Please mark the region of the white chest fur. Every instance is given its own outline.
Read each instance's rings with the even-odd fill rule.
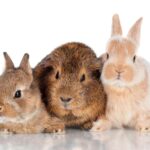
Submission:
[[[108,98],[112,100],[108,100],[106,114],[107,118],[111,121],[113,126],[116,127],[120,127],[129,125],[136,115],[138,108],[137,104],[132,101],[131,101],[129,97],[126,97],[126,99],[121,97],[118,97],[114,99],[112,99],[110,98],[112,97]]]
[[[108,119],[112,122],[112,126],[117,127],[128,126],[132,127],[135,123],[137,118],[144,111],[150,110],[150,101],[149,97],[147,93],[149,92],[148,87],[148,83],[145,82],[146,80],[139,85],[131,88],[127,88],[122,91],[120,89],[117,91],[113,91],[113,88],[108,88],[107,86],[107,90],[109,90],[109,92],[108,91],[106,92],[111,93],[110,92],[110,89],[112,94],[108,95],[108,98],[106,110],[106,115]]]

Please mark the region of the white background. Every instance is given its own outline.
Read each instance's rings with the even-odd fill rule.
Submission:
[[[31,66],[34,67],[38,62],[55,48],[67,42],[76,41],[83,42],[90,46],[95,51],[98,56],[105,51],[105,47],[108,40],[110,36],[111,26],[111,18],[114,13],[118,13],[120,16],[123,28],[124,35],[127,35],[128,30],[139,17],[143,16],[144,20],[142,25],[141,44],[138,54],[144,57],[148,60],[150,60],[150,54],[149,56],[150,46],[150,4],[149,0],[0,0],[0,73],[4,67],[3,51],[7,51],[15,62],[16,66],[18,66],[23,55],[26,51],[30,54],[30,58]]]

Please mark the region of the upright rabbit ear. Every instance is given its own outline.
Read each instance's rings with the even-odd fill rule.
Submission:
[[[30,67],[29,60],[29,54],[26,53],[26,55],[25,53],[20,64],[20,67],[19,68],[23,69],[26,73],[31,74],[32,74],[32,68]]]
[[[112,19],[112,31],[111,36],[123,35],[122,34],[122,30],[120,22],[119,15],[117,14],[115,14]]]
[[[5,70],[14,69],[14,64],[11,59],[9,55],[8,56],[7,52],[2,53],[4,54],[5,62],[6,66],[5,64]]]
[[[131,39],[138,45],[139,45],[140,37],[141,26],[142,20],[143,19],[141,16],[141,18],[136,21],[136,22],[131,28],[128,33],[127,37]]]

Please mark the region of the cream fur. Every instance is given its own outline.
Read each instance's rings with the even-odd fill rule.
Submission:
[[[125,37],[123,37],[120,35],[114,35],[116,36],[112,36],[108,41],[107,45],[108,46],[110,42],[114,40],[117,41],[122,42],[124,38],[125,40]],[[137,44],[132,38],[128,37],[128,40],[133,43],[137,48],[138,45]],[[106,48],[107,51],[107,46]]]
[[[13,117],[7,117],[1,116],[0,119],[0,123],[10,123],[8,122],[15,123],[25,123],[31,120],[37,116],[41,111],[41,109],[38,109],[33,112],[28,114],[21,115],[23,116]]]
[[[124,89],[122,94],[124,95],[117,96],[116,94],[118,93],[112,94],[108,93],[108,97],[107,110],[110,110],[106,112],[106,116],[111,122],[113,127],[121,127],[125,125],[126,126],[134,127],[137,121],[135,120],[139,117],[140,119],[142,115],[143,116],[148,115],[149,118],[150,114],[148,114],[150,111],[150,85],[150,69],[149,70],[148,67],[150,68],[150,65],[145,61],[143,59],[144,66],[146,71],[145,76],[146,83],[148,83],[147,89],[146,90],[148,91],[143,90],[141,86],[138,91],[133,89],[135,88],[131,86],[127,88],[129,89]],[[135,84],[135,86],[139,86],[141,85]],[[111,111],[111,107],[115,108]],[[124,94],[123,93],[126,92],[125,96]],[[147,76],[148,74],[148,78]],[[149,125],[150,127],[150,124]]]
[[[140,77],[137,81],[139,82],[136,82],[131,85],[131,84],[126,87],[124,85],[110,89],[111,85],[112,87],[113,85],[111,81],[109,85],[109,81],[105,82],[103,76],[102,78],[103,84],[104,82],[104,87],[106,91],[108,98],[106,110],[106,114],[105,119],[101,119],[95,122],[91,131],[100,131],[105,130],[111,128],[116,128],[129,127],[134,128],[140,130],[149,130],[150,128],[150,64],[146,61],[143,59],[139,58],[139,62],[141,62],[144,68],[143,70],[138,69],[140,70],[139,71],[143,72],[143,76],[142,74],[141,81],[143,81],[145,85],[147,83],[146,88],[143,88],[143,85],[140,85]],[[139,87],[137,88],[135,90],[135,87]]]
[[[136,56],[136,60],[135,57],[140,38],[140,30],[141,26],[142,18],[136,21],[136,22],[128,32],[127,38],[123,38],[121,34],[122,32],[119,17],[118,15],[114,15],[113,19],[112,34],[113,35],[109,41],[107,47],[107,51],[108,55],[107,59],[104,64],[101,77],[107,96],[107,101],[106,112],[105,117],[98,119],[93,125],[92,131],[100,131],[105,130],[111,128],[116,128],[129,127],[134,128],[141,131],[150,131],[150,63],[142,58]],[[116,30],[120,35],[115,36]]]
[[[145,64],[145,60],[139,57],[139,59],[138,57],[135,64],[129,60],[127,59],[126,65],[127,63],[130,66],[132,66],[135,73],[135,76],[133,81],[131,82],[119,81],[114,79],[110,80],[107,80],[104,75],[104,72],[102,71],[101,79],[103,83],[103,84],[108,85],[116,86],[120,88],[122,87],[123,88],[128,88],[130,87],[138,84],[144,79],[146,70],[145,68],[146,68]],[[113,63],[117,58],[113,58],[115,57],[109,59],[112,59],[107,62],[106,61],[106,65],[109,64]],[[105,64],[103,69],[103,70],[105,69]]]

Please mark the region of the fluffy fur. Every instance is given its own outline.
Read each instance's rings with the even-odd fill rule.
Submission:
[[[30,133],[49,132],[53,132],[64,128],[64,125],[58,119],[54,119],[49,116],[44,105],[41,100],[40,92],[37,87],[35,83],[33,82],[33,78],[32,71],[29,64],[28,59],[29,58],[28,54],[25,54],[22,60],[19,68],[15,68],[13,63],[7,53],[4,53],[5,58],[6,62],[6,68],[4,72],[0,77],[0,130],[1,132],[6,131],[14,133]],[[17,95],[17,91],[20,91],[20,95],[19,92]]]
[[[114,15],[113,18],[112,32],[112,36],[108,43],[107,49],[107,53],[103,56],[104,64],[101,78],[104,85],[104,88],[107,94],[108,98],[106,109],[106,115],[103,119],[99,119],[93,126],[92,131],[100,131],[115,127],[119,128],[124,127],[129,127],[134,128],[141,131],[150,131],[150,114],[149,116],[150,110],[150,64],[140,57],[136,56],[137,49],[139,44],[140,36],[140,30],[141,26],[142,18],[141,18],[133,25],[128,34],[126,38],[122,37],[122,31],[118,15]]]
[[[50,114],[54,115],[64,121],[67,127],[80,127],[86,129],[92,128],[92,122],[99,116],[103,115],[105,110],[105,106],[106,98],[101,82],[98,81],[100,74],[99,70],[100,64],[99,64],[95,54],[89,47],[81,43],[67,43],[57,48],[50,54],[39,63],[34,70],[34,74],[39,84],[43,97],[45,103]]]

